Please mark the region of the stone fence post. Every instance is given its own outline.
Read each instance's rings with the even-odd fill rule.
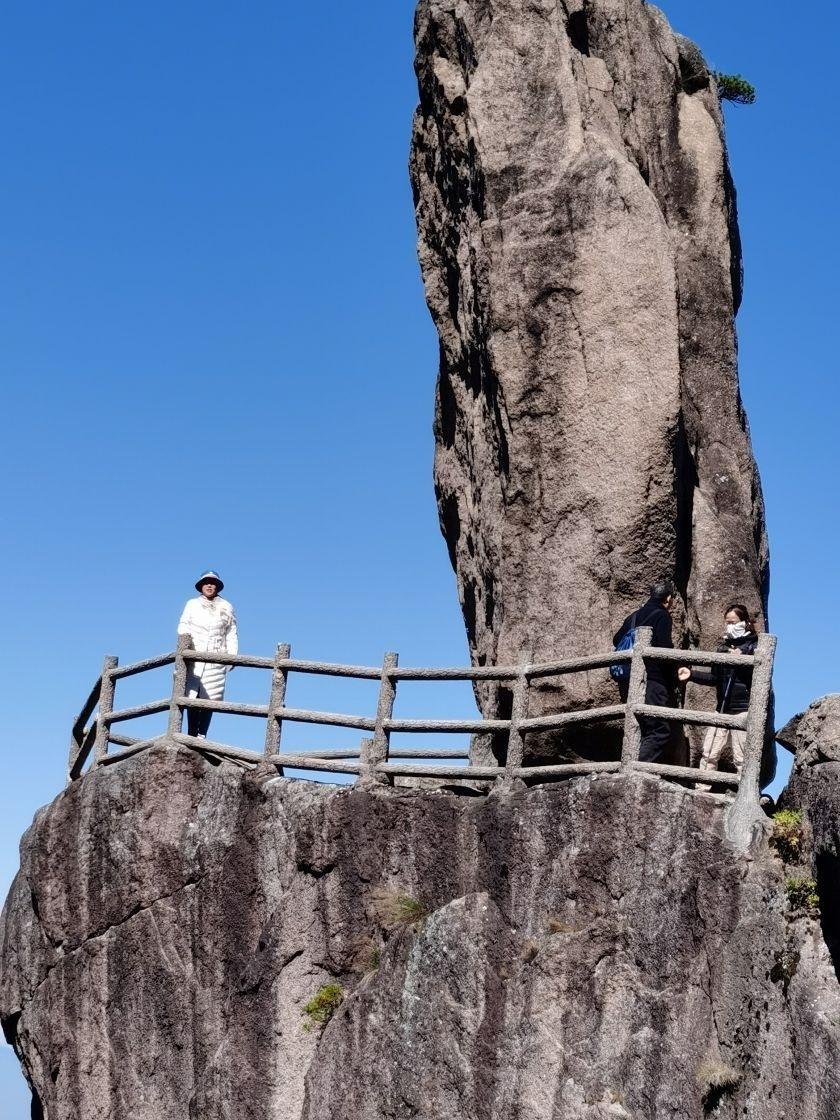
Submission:
[[[642,737],[641,727],[635,712],[636,706],[645,703],[647,672],[644,658],[652,639],[652,627],[637,627],[630,665],[630,674],[625,712],[625,717],[621,761],[623,768],[627,768],[638,760]]]
[[[107,656],[104,660],[101,681],[101,685],[94,750],[94,766],[101,764],[108,751],[110,724],[107,718],[113,710],[116,683],[110,671],[118,666],[118,658],[114,656]]]
[[[284,707],[288,680],[288,671],[283,668],[283,663],[289,660],[291,653],[290,643],[281,643],[276,647],[267,721],[264,754],[266,762],[274,763],[279,755],[282,730],[282,720],[279,714]]]
[[[188,666],[184,656],[184,651],[194,648],[191,635],[179,635],[176,650],[173,675],[173,682],[169,713],[167,736],[170,739],[181,732],[183,715],[183,709],[180,702],[185,697]]]
[[[387,652],[383,661],[373,739],[363,739],[360,766],[360,776],[365,783],[389,784],[389,777],[377,773],[376,768],[380,763],[388,761],[390,731],[385,727],[385,723],[392,718],[396,692],[396,682],[390,677],[390,670],[397,667],[399,658],[396,652]]]
[[[726,824],[727,835],[731,842],[742,851],[747,851],[751,845],[757,829],[762,823],[764,816],[759,804],[761,766],[764,748],[772,683],[772,674],[777,640],[775,636],[767,634],[759,634],[757,643],[747,719],[744,758],[737,794],[727,813]]]

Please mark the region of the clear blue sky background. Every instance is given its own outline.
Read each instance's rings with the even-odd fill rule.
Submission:
[[[4,612],[2,663],[5,778],[0,789],[0,894],[17,869],[16,843],[36,810],[62,787],[69,725],[106,652],[131,660],[171,646],[174,622],[197,572],[207,564],[220,568],[239,611],[245,648],[259,653],[286,639],[300,655],[376,663],[386,649],[399,649],[404,663],[463,663],[467,656],[453,578],[438,528],[431,481],[433,392],[438,345],[421,293],[406,164],[415,91],[412,67],[412,0],[307,5],[261,0],[236,8],[211,0],[135,5],[7,1],[0,24],[2,275],[0,279]],[[773,558],[772,627],[780,636],[777,687],[780,721],[837,686],[836,480],[840,469],[836,343],[837,259],[836,5],[820,0],[809,8],[807,48],[790,8],[757,0],[672,0],[664,7],[675,28],[697,39],[715,68],[745,73],[760,90],[756,106],[725,110],[740,201],[747,281],[740,326],[743,388],[766,492]],[[8,1048],[0,1050],[0,1118],[28,1117],[28,1096]],[[259,695],[263,684],[242,673],[231,681],[231,695]],[[302,703],[333,701],[310,682],[293,696]],[[441,694],[410,699],[415,713],[441,704]],[[452,711],[467,710],[468,696],[452,694]]]

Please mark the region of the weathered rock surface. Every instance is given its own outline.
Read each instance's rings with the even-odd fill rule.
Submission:
[[[636,0],[419,0],[416,34],[420,104],[415,121],[411,163],[425,294],[440,337],[435,474],[441,522],[454,568],[474,659],[479,663],[514,663],[530,655],[547,660],[607,649],[613,632],[658,575],[674,573],[684,604],[676,639],[713,649],[727,603],[742,600],[761,615],[766,609],[768,558],[760,485],[739,393],[734,318],[741,295],[741,262],[735,203],[716,88],[698,48],[672,31],[658,9]],[[551,703],[611,702],[615,692],[604,673],[552,682]],[[481,692],[484,711],[504,714],[510,695],[494,686]]]
[[[809,860],[821,900],[820,915],[824,938],[831,954],[837,974],[840,979],[840,694],[829,694],[813,703],[805,712],[795,717],[778,734],[778,739],[795,752],[795,761],[790,781],[783,798],[784,806],[802,810],[807,833]]]
[[[644,776],[587,778],[543,788],[471,799],[450,793],[327,787],[281,778],[266,782],[226,766],[215,768],[186,752],[157,749],[84,778],[40,812],[22,844],[22,863],[0,925],[0,1013],[49,1120],[322,1119],[353,1120],[607,1120],[699,1120],[704,1116],[820,1120],[840,1115],[840,989],[817,920],[787,911],[782,865],[766,845],[745,858],[723,839],[721,801]],[[342,984],[344,1001],[327,1026],[304,1030],[303,1006],[327,981]],[[708,1061],[730,1069],[734,1084],[715,1107],[698,1082]]]
[[[795,716],[776,734],[776,739],[796,755],[796,773],[801,774],[807,767],[819,762],[840,762],[840,694],[834,693],[818,699],[806,711]]]

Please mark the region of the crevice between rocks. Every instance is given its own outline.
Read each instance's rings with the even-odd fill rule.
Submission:
[[[829,952],[836,977],[840,982],[840,876],[837,857],[827,852],[820,852],[815,859],[815,873],[820,904],[820,920],[824,942]]]
[[[582,9],[571,13],[568,17],[566,23],[567,34],[572,45],[581,55],[590,56],[589,30],[586,10]]]

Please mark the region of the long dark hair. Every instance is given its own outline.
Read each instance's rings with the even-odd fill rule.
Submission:
[[[735,613],[742,622],[746,623],[749,633],[755,633],[755,628],[749,610],[744,604],[731,604],[726,610],[724,614]]]

